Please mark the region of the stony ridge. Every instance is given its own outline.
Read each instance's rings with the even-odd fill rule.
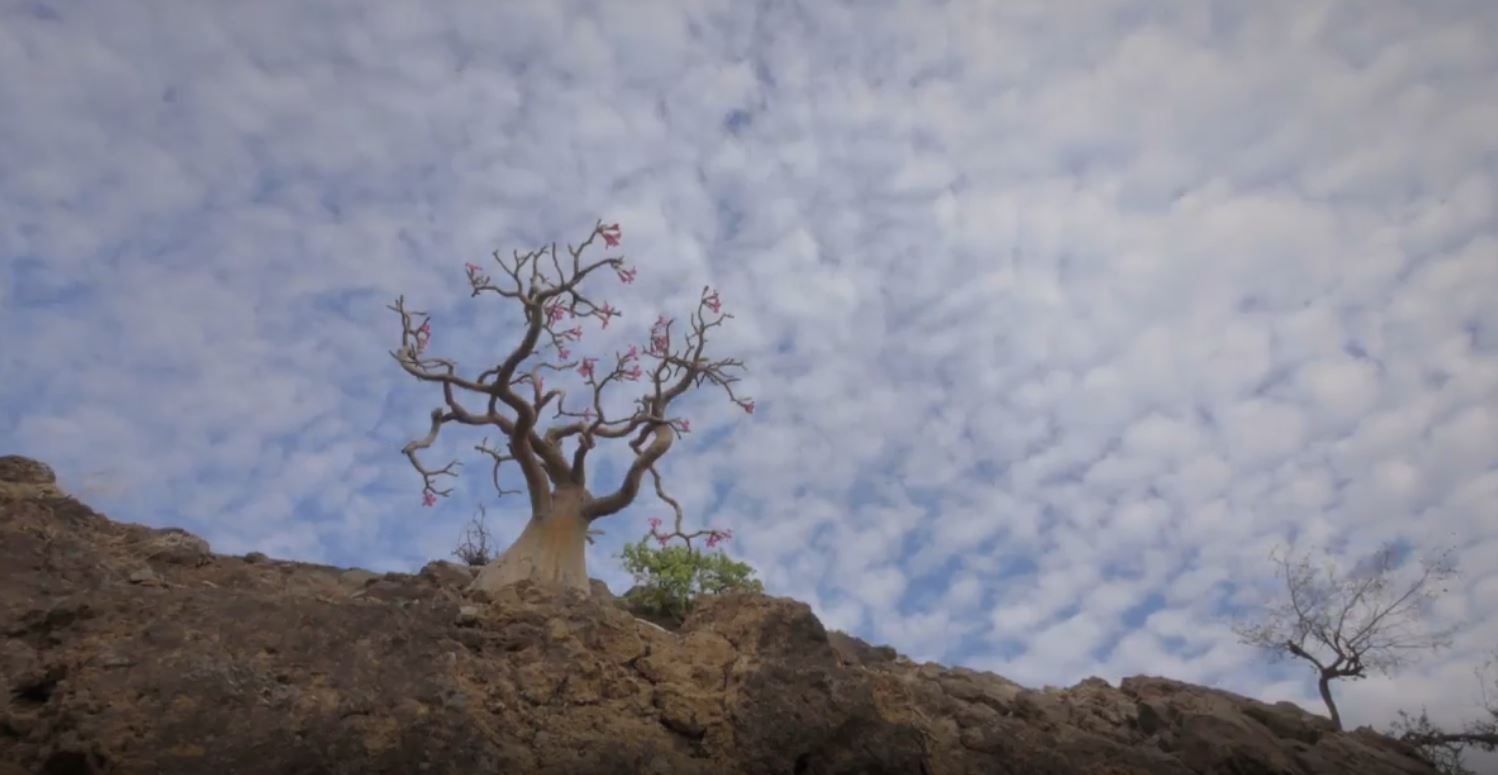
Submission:
[[[221,556],[188,532],[113,522],[62,492],[46,465],[13,456],[0,459],[0,734],[0,775],[20,773],[808,773],[1109,773],[1335,773],[1425,775],[1435,772],[1406,746],[1366,729],[1338,734],[1324,720],[1287,703],[1271,705],[1221,691],[1155,677],[1129,677],[1117,688],[1094,678],[1067,689],[1030,690],[991,673],[920,663],[823,627],[805,604],[786,598],[738,594],[705,599],[675,631],[639,619],[597,582],[594,596],[557,595],[523,584],[487,601],[463,596],[470,570],[438,560],[415,574],[383,574],[250,556]]]

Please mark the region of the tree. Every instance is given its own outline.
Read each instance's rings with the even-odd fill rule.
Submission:
[[[1489,752],[1498,750],[1498,669],[1498,649],[1490,658],[1474,671],[1488,718],[1470,722],[1459,732],[1448,732],[1431,722],[1424,707],[1418,716],[1399,710],[1399,718],[1391,727],[1390,733],[1405,742],[1415,746],[1434,767],[1445,775],[1475,775],[1463,763],[1463,749],[1470,746]],[[1490,679],[1493,684],[1494,694],[1490,695],[1486,686]]]
[[[1421,560],[1421,573],[1405,585],[1396,585],[1393,577],[1402,557],[1393,545],[1385,545],[1363,566],[1341,575],[1333,563],[1317,569],[1307,557],[1296,557],[1288,551],[1271,554],[1285,583],[1287,598],[1268,607],[1262,621],[1235,624],[1234,630],[1242,643],[1266,649],[1277,657],[1291,656],[1308,662],[1316,671],[1318,688],[1335,728],[1342,730],[1341,718],[1329,686],[1334,679],[1364,679],[1370,669],[1389,675],[1419,651],[1437,649],[1450,644],[1450,631],[1428,633],[1421,627],[1426,605],[1444,590],[1440,584],[1456,574],[1449,552]]]
[[[633,282],[636,270],[626,268],[623,257],[607,257],[585,264],[581,255],[600,238],[607,249],[620,244],[620,226],[599,222],[581,245],[567,245],[570,261],[560,256],[555,243],[505,260],[497,251],[492,255],[506,279],[501,285],[474,263],[466,266],[473,298],[492,293],[520,304],[526,325],[519,341],[503,360],[472,378],[460,375],[455,361],[426,354],[431,335],[430,315],[406,308],[403,296],[390,307],[402,320],[401,347],[390,354],[405,371],[421,381],[440,385],[443,404],[431,411],[428,434],[405,445],[402,451],[423,479],[423,502],[430,506],[453,491],[437,487],[441,476],[456,477],[457,461],[436,469],[425,467],[416,454],[432,445],[444,428],[452,424],[496,428],[506,441],[500,448],[488,447],[487,438],[475,448],[492,459],[491,482],[500,496],[520,493],[500,486],[501,463],[512,461],[518,466],[529,496],[530,519],[515,543],[481,568],[470,589],[492,591],[524,579],[589,592],[584,549],[593,522],[621,511],[635,501],[645,474],[653,475],[657,494],[666,498],[656,466],[679,435],[690,431],[690,421],[668,414],[673,401],[708,382],[725,390],[730,400],[752,414],[755,402],[735,395],[729,370],[744,368],[739,359],[710,359],[705,355],[708,332],[733,316],[722,313],[718,294],[705,287],[679,346],[673,346],[673,320],[661,316],[651,328],[649,344],[643,353],[632,345],[626,353],[614,353],[614,366],[606,371],[592,358],[572,359],[570,347],[584,335],[581,326],[560,330],[562,319],[597,318],[604,328],[621,313],[609,304],[597,305],[581,291],[582,282],[602,267],[612,268],[622,282]],[[589,454],[601,440],[629,438],[634,457],[615,489],[595,496],[586,475]],[[604,391],[613,384],[642,380],[647,382],[630,415],[608,419],[603,406]],[[566,388],[546,389],[543,372],[575,373],[584,380],[586,399],[569,408]],[[542,413],[551,406],[553,424],[541,430]],[[654,361],[647,371],[640,363],[646,358]]]

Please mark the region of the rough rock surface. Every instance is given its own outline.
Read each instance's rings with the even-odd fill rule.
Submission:
[[[1335,734],[1325,721],[1288,704],[1274,705],[1161,678],[1135,676],[1116,688],[1094,678],[1067,689],[1030,690],[990,673],[911,662],[889,649],[826,630],[802,602],[759,595],[707,597],[675,632],[638,619],[610,595],[554,594],[523,584],[486,599],[464,598],[469,569],[439,560],[415,574],[380,574],[250,556],[221,556],[187,533],[113,522],[59,492],[46,467],[13,457],[0,460],[0,490],[0,775],[16,773],[849,773],[1111,773],[1335,773],[1427,775],[1434,772],[1405,746],[1368,730]]]

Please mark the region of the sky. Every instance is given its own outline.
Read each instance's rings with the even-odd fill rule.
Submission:
[[[807,601],[826,624],[921,659],[972,666],[1034,686],[1155,673],[1322,711],[1309,670],[1238,645],[1230,627],[1277,591],[1270,550],[1292,541],[1351,567],[1389,540],[1422,551],[1453,545],[1461,575],[1428,613],[1433,626],[1460,626],[1453,644],[1397,674],[1337,686],[1347,724],[1385,726],[1401,706],[1453,725],[1478,714],[1472,670],[1498,643],[1498,107],[1498,5],[1488,2],[863,2],[464,2],[13,2],[0,7],[0,449],[52,463],[64,486],[115,519],[190,529],[218,550],[407,573],[450,554],[480,504],[498,541],[513,539],[528,514],[524,497],[495,496],[475,430],[447,429],[423,460],[467,464],[453,494],[428,509],[401,445],[424,434],[440,393],[399,370],[396,296],[432,316],[431,351],[473,376],[509,354],[523,322],[513,301],[470,296],[463,264],[585,237],[598,219],[619,223],[633,284],[600,272],[584,287],[625,313],[605,329],[590,321],[576,351],[597,356],[644,343],[658,314],[684,319],[710,285],[733,317],[709,339],[709,353],[748,364],[736,391],[757,401],[752,416],[706,387],[673,407],[693,424],[659,468],[692,527],[732,528],[728,553],[755,566],[770,593]],[[632,583],[615,555],[670,509],[646,491],[588,550],[590,572],[620,593]],[[612,489],[631,453],[620,443],[595,457],[594,489]]]

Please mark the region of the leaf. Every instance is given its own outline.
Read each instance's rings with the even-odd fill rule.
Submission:
[[[740,591],[763,592],[762,582],[752,578],[755,572],[747,563],[734,561],[721,551],[709,555],[683,546],[674,546],[652,549],[643,541],[626,545],[621,555],[626,569],[634,576],[637,587],[635,601],[645,609],[671,618],[684,619],[701,595]]]

